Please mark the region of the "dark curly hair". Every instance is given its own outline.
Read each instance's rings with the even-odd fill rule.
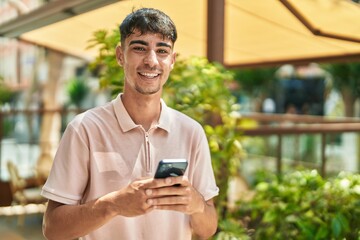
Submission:
[[[132,34],[137,30],[142,34],[151,33],[161,34],[165,38],[170,39],[174,44],[177,38],[177,32],[176,27],[172,20],[166,14],[159,10],[151,8],[141,8],[129,14],[124,20],[121,24],[119,28],[121,37],[121,43],[123,44],[126,38]]]

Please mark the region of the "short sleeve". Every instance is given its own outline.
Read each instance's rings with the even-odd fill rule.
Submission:
[[[208,142],[205,134],[202,129],[200,141],[198,147],[198,151],[196,155],[196,164],[193,175],[193,185],[203,196],[206,201],[218,195],[219,193],[219,188],[217,187],[212,166],[211,157]]]
[[[73,205],[78,204],[81,200],[88,182],[89,173],[88,169],[89,157],[89,150],[86,135],[86,131],[80,127],[82,125],[72,122],[67,127],[60,142],[49,176],[42,190],[42,196],[54,201],[60,202],[60,203]],[[79,121],[79,118],[78,118],[73,121]]]

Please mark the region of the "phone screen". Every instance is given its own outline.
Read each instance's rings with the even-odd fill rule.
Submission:
[[[159,162],[159,164],[157,170],[155,174],[155,178],[158,178],[175,177],[184,175],[185,172],[188,164],[186,160],[187,159],[164,159]]]

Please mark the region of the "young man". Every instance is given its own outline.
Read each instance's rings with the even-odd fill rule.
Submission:
[[[121,45],[116,48],[117,61],[124,69],[124,91],[114,100],[103,106],[95,108],[77,116],[67,127],[58,149],[50,175],[41,193],[50,200],[44,218],[43,233],[49,239],[73,239],[79,237],[83,239],[98,239],[111,240],[116,239],[133,240],[146,239],[154,240],[165,239],[191,239],[193,234],[206,239],[215,233],[217,226],[217,217],[212,198],[219,193],[215,182],[208,145],[203,129],[198,123],[181,113],[167,107],[161,98],[163,86],[167,80],[175,62],[174,44],[177,37],[175,25],[169,17],[162,12],[154,9],[142,8],[128,15],[120,26],[121,38]],[[168,158],[184,158],[188,160],[188,167],[183,177],[171,177],[160,179],[153,179],[159,160]]]

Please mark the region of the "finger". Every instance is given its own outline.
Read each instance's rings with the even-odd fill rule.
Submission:
[[[145,209],[146,213],[151,211],[157,208],[155,207],[157,206],[155,206],[151,204],[146,204],[149,206]]]
[[[191,185],[188,180],[189,179],[185,176],[179,176],[177,177],[170,177],[166,178],[166,182],[170,184],[171,186],[175,185],[180,186],[178,185],[185,186],[189,186]]]
[[[146,178],[142,179],[136,180],[130,184],[131,187],[136,190],[147,188],[145,187],[148,186],[153,180],[153,178]]]
[[[154,209],[159,210],[169,210],[181,212],[186,213],[188,212],[188,207],[185,205],[157,205],[159,206],[154,206]]]
[[[183,177],[182,175],[182,180],[185,181],[189,182],[189,181],[188,177],[184,175]]]
[[[147,200],[147,203],[152,205],[153,206],[172,205],[184,205],[189,204],[190,201],[188,196],[167,196],[169,197],[152,198]]]
[[[178,183],[178,180],[174,180],[176,179],[173,177],[167,177],[169,178],[152,179],[151,181],[144,183],[143,187],[148,188],[160,188],[164,187],[173,186],[173,185]]]
[[[189,187],[175,186],[172,186],[168,187],[164,187],[160,188],[148,189],[145,190],[145,194],[149,197],[156,198],[154,197],[169,196],[173,196],[188,195],[191,193],[191,189]]]
[[[184,186],[191,186],[191,182],[190,184],[189,180],[187,176],[182,176],[181,178],[182,182],[181,185]]]
[[[178,177],[171,177],[156,179],[146,179],[146,181],[142,181],[143,184],[142,185],[143,188],[159,188],[177,185],[185,186],[189,186],[191,185],[186,176],[180,176]]]

